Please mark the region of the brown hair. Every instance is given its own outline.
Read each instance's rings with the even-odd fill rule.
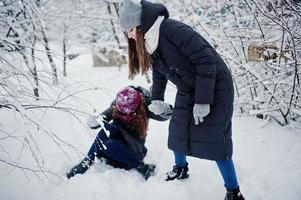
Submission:
[[[129,78],[132,79],[141,71],[142,75],[144,75],[150,68],[151,61],[151,57],[147,52],[145,47],[145,43],[144,34],[142,31],[141,27],[137,27],[137,41],[128,38],[128,48],[129,68]]]
[[[147,134],[148,126],[148,121],[146,115],[146,110],[145,110],[143,101],[142,101],[134,113],[130,114],[133,115],[133,119],[131,120],[130,124],[135,128],[136,132],[141,139],[145,138]],[[113,113],[112,115],[113,119],[117,119],[118,111],[116,107],[114,105],[113,109]]]

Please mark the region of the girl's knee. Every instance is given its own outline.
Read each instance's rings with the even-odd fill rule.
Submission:
[[[103,131],[105,130],[102,130],[97,134],[96,139],[97,140],[105,141],[110,139],[109,138],[105,132]]]

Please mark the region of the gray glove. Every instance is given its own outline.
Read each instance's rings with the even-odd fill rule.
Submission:
[[[171,115],[173,111],[173,106],[171,104],[165,103],[163,104],[165,104],[164,107],[164,112],[160,115],[163,116],[161,115],[167,116],[171,116]]]
[[[157,115],[164,114],[162,113],[166,114],[170,114],[172,111],[172,106],[171,108],[170,104],[164,103],[163,101],[159,100],[154,100],[150,102],[152,103],[148,106],[148,109],[152,112]]]
[[[198,124],[203,122],[203,118],[209,114],[210,110],[210,105],[208,104],[195,104],[193,108],[193,114],[195,122],[195,125],[199,125]]]
[[[88,127],[93,128],[99,125],[98,120],[97,122],[97,117],[93,115],[89,115],[87,119],[87,122],[86,123]]]

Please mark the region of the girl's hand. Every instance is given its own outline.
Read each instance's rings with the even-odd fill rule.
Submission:
[[[86,123],[88,127],[93,128],[98,126],[99,124],[97,121],[97,117],[93,115],[89,115],[87,119],[87,122]]]

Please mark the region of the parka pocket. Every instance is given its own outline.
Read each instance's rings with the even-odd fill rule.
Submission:
[[[204,121],[199,125],[203,126],[205,125],[209,126],[218,125],[222,125],[226,123],[226,120],[228,115],[228,111],[229,99],[227,96],[227,91],[225,90],[219,90],[214,93],[214,102],[211,106],[210,104],[210,111],[208,115],[204,117]]]
[[[181,138],[187,138],[189,134],[189,126],[191,117],[188,117],[192,114],[186,109],[180,108],[175,108],[173,111],[171,121],[170,119],[169,130],[170,134],[171,134],[174,136]]]
[[[197,126],[193,124],[190,125],[190,139],[191,141],[200,142],[221,142],[223,139],[224,125],[206,125],[202,124]]]

